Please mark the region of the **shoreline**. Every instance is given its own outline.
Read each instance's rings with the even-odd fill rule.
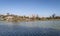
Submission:
[[[48,19],[50,20],[44,19],[46,20],[27,20],[17,21],[13,21],[1,20],[0,21],[11,22],[31,22],[42,21],[60,21],[60,19]]]

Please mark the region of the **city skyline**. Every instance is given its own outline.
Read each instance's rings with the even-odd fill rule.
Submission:
[[[48,17],[46,16],[50,16],[55,13],[57,16],[60,16],[60,0],[0,0],[0,14],[4,14],[8,13],[13,14],[20,15],[24,16],[23,15],[27,16],[31,16],[33,14],[37,15],[38,13],[38,15],[44,17],[42,16]]]

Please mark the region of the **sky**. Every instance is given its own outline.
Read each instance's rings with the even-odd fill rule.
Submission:
[[[27,16],[31,16],[33,13],[33,15],[37,15],[37,14],[42,17],[46,17],[50,16],[55,13],[57,16],[60,16],[60,0],[0,0],[0,14],[4,14],[8,13],[18,15],[20,15],[25,16],[23,15]]]

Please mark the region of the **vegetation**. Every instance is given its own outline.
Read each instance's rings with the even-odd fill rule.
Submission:
[[[42,20],[58,20],[56,19],[60,20],[60,16],[55,16],[55,14],[51,15],[53,16],[48,17],[44,17],[40,18],[38,15],[36,16],[29,17],[25,16],[20,16],[12,14],[7,13],[6,15],[0,15],[0,20],[3,21],[8,21],[15,22],[26,21],[35,21],[39,20],[37,21]]]

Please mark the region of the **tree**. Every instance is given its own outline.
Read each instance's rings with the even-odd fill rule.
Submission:
[[[55,18],[55,12],[52,16],[52,18]]]
[[[37,13],[36,18],[38,20],[40,20],[40,18]]]

